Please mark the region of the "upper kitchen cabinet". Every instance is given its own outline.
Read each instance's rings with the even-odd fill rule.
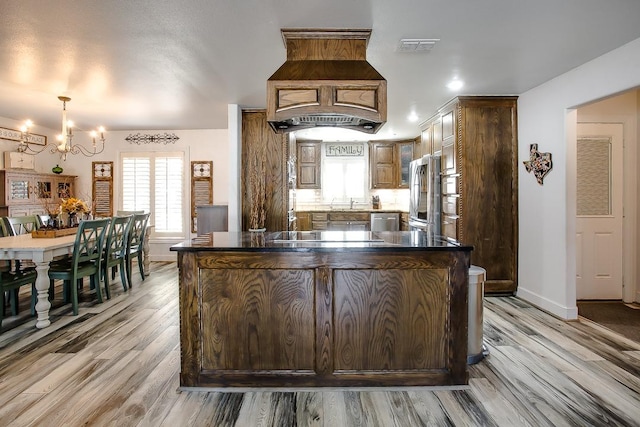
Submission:
[[[302,189],[321,189],[321,141],[312,141],[300,140],[296,143],[297,175],[297,188]]]
[[[446,237],[475,246],[471,256],[472,263],[487,270],[485,293],[514,293],[517,289],[518,208],[517,203],[517,96],[465,96],[455,98],[439,110],[437,114],[422,124],[422,144],[430,137],[432,144],[432,153],[441,154],[442,208],[442,234]]]
[[[413,158],[414,140],[393,142],[387,141],[370,142],[370,176],[371,188],[376,189],[386,189],[409,188],[409,163]]]

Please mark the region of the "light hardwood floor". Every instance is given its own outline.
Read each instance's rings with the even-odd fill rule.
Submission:
[[[179,358],[177,268],[175,263],[152,263],[151,274],[143,283],[137,274],[132,291],[124,292],[117,280],[112,287],[113,298],[103,304],[83,302],[78,317],[72,316],[68,305],[52,311],[52,327],[37,331],[31,321],[0,335],[0,426],[308,426],[509,426],[565,426],[640,425],[640,346],[587,320],[563,322],[514,297],[490,297],[485,299],[485,340],[491,354],[483,361],[470,367],[470,385],[459,389],[406,388],[354,390],[263,390],[192,392],[178,392]]]

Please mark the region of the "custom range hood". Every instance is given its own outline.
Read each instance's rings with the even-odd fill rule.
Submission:
[[[386,121],[387,110],[386,81],[366,60],[366,47],[372,30],[308,29],[281,29],[287,53],[287,61],[267,80],[267,121],[276,133],[284,133],[312,127],[339,127],[353,129],[368,133],[375,133]]]

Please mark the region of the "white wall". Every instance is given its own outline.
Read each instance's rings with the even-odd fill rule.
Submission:
[[[573,319],[578,316],[575,301],[575,144],[577,115],[574,107],[640,86],[640,38],[623,46],[520,95],[518,102],[519,150],[519,275],[518,296],[562,318]],[[538,142],[540,151],[553,153],[553,168],[541,187],[524,168],[522,161],[528,160],[529,146]]]

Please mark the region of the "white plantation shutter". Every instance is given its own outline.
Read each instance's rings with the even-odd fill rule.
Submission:
[[[185,231],[183,218],[184,206],[184,192],[183,171],[184,157],[183,153],[143,152],[145,153],[122,153],[122,210],[142,210],[152,213],[149,223],[154,225],[153,233],[166,235],[183,235]]]
[[[122,193],[123,197],[123,202],[122,204],[123,210],[132,211],[144,210],[146,212],[150,211],[151,194],[150,190],[151,174],[151,159],[148,157],[124,157],[122,162],[123,176],[123,189]]]
[[[155,162],[155,223],[156,231],[173,232],[181,232],[183,228],[182,219],[182,204],[183,197],[182,193],[183,183],[183,161],[182,157],[156,157]]]

